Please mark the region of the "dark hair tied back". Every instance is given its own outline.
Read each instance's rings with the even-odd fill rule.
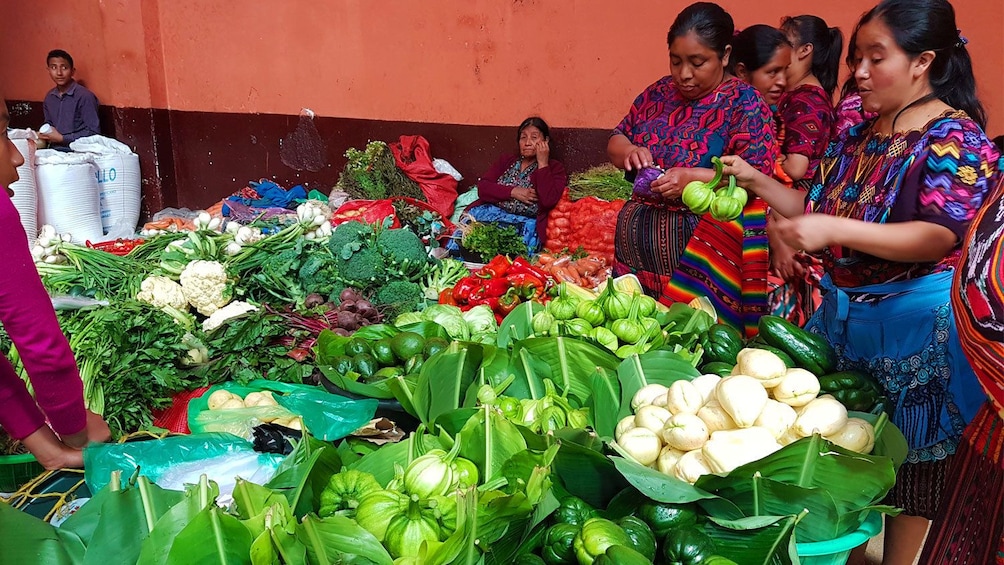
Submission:
[[[812,44],[813,48],[811,71],[823,88],[831,97],[837,85],[840,66],[840,56],[843,49],[843,36],[838,27],[828,27],[824,20],[814,15],[799,15],[801,16],[783,18],[780,29],[796,38],[793,42],[795,47],[807,44]]]
[[[928,69],[928,79],[933,92],[928,96],[913,102],[902,110],[936,98],[948,105],[966,112],[981,128],[985,128],[987,119],[986,113],[976,94],[976,85],[970,56],[964,39],[959,35],[953,7],[947,0],[884,0],[863,16],[859,26],[878,18],[890,29],[898,46],[911,57],[916,57],[926,51],[933,51],[935,56]]]
[[[536,116],[532,116],[525,119],[519,126],[517,133],[517,144],[523,131],[528,127],[533,126],[540,130],[546,140],[550,138],[549,131],[549,127],[545,121],[541,118]]]
[[[709,2],[697,2],[687,7],[679,13],[671,26],[667,35],[667,44],[671,45],[675,39],[683,36],[692,31],[696,34],[705,45],[717,53],[720,58],[725,56],[725,52],[732,41],[735,29],[732,17],[719,5]]]
[[[748,27],[736,35],[732,44],[732,52],[729,63],[729,72],[736,75],[736,66],[741,63],[747,71],[751,72],[761,68],[771,60],[779,47],[790,44],[784,34],[777,29],[767,25],[759,24]]]

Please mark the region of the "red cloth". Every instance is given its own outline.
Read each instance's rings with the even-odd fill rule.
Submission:
[[[35,392],[34,400],[5,356],[0,356],[0,424],[12,438],[20,440],[42,427],[47,420],[58,435],[74,434],[85,428],[86,422],[82,382],[70,347],[58,324],[49,296],[40,279],[29,251],[26,235],[21,226],[19,215],[6,191],[0,190],[0,266],[0,321],[16,347]]]
[[[397,165],[407,176],[419,184],[429,204],[447,219],[452,216],[457,195],[458,181],[450,175],[439,172],[434,168],[428,142],[424,137],[413,135],[402,135],[398,141],[389,144]]]

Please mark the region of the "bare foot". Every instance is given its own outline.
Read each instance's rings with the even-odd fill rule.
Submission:
[[[65,468],[78,468],[83,467],[83,452],[72,448],[62,443],[52,430],[47,426],[43,426],[22,440],[23,444],[36,458],[43,467],[48,470],[53,470]]]

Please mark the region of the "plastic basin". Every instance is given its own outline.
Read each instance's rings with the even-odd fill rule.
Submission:
[[[882,514],[873,511],[869,513],[860,527],[856,530],[844,536],[829,541],[806,543],[796,543],[796,550],[801,562],[806,565],[841,565],[846,563],[853,549],[866,542],[879,533],[882,528]]]
[[[42,473],[44,469],[31,454],[14,455],[0,456],[0,492],[5,493],[11,493],[15,492],[23,485]]]

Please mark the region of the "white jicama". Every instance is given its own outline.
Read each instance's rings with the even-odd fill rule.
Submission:
[[[715,431],[724,430],[736,429],[737,427],[731,416],[725,411],[717,400],[713,396],[698,412],[697,416],[702,419],[708,427],[709,433],[714,433]]]
[[[798,434],[793,425],[780,437],[778,438],[778,442],[783,446],[789,445],[803,438]]]
[[[873,450],[875,441],[875,435],[874,428],[871,423],[859,418],[849,418],[844,426],[837,432],[829,436],[823,436],[828,440],[837,445],[851,451],[865,454],[869,454]]]
[[[693,386],[698,389],[702,396],[702,406],[710,400],[714,398],[714,391],[722,377],[715,374],[704,374],[690,381]]]
[[[678,462],[685,453],[668,445],[663,447],[662,451],[660,453],[656,463],[657,470],[666,475],[673,476]]]
[[[619,440],[623,434],[625,432],[635,427],[635,415],[630,415],[626,416],[619,421],[615,429],[615,440]]]
[[[720,474],[728,473],[741,466],[760,459],[780,449],[781,445],[776,440],[771,431],[761,427],[751,427],[749,428],[715,432],[704,446],[702,450],[706,464],[711,471]]]
[[[658,397],[666,395],[668,388],[660,384],[650,384],[643,387],[636,392],[632,399],[631,404],[632,411],[636,411],[643,406],[652,404]]]
[[[848,419],[847,411],[844,405],[831,396],[827,395],[814,399],[803,407],[793,427],[800,436],[807,437],[817,432],[824,437],[834,434],[844,427]]]
[[[654,405],[649,405],[639,408],[634,418],[634,427],[643,427],[652,431],[658,434],[662,431],[666,422],[672,415],[669,411],[664,408]]]
[[[781,358],[769,351],[751,348],[744,348],[737,355],[737,363],[732,372],[733,375],[746,375],[758,380],[765,389],[771,389],[778,385],[786,373],[787,367]]]
[[[700,390],[690,381],[682,380],[677,380],[670,386],[666,395],[666,408],[673,414],[696,414],[706,401],[706,399]]]
[[[616,443],[629,455],[641,464],[646,466],[650,465],[657,460],[662,448],[662,443],[658,435],[654,432],[645,428],[635,427],[623,433],[621,437]]]
[[[794,409],[790,406],[776,400],[768,400],[761,413],[755,421],[755,426],[762,427],[772,432],[775,438],[779,440],[786,434],[797,419],[797,415]]]
[[[773,388],[772,392],[774,399],[793,407],[804,406],[816,398],[820,391],[820,384],[818,379],[813,373],[801,368],[790,368],[780,382]]]
[[[662,431],[662,437],[666,444],[682,451],[690,451],[700,448],[709,438],[708,427],[702,419],[692,414],[675,414],[665,422],[665,427]]]
[[[753,377],[745,375],[734,375],[722,379],[716,388],[716,397],[722,408],[731,416],[737,427],[746,428],[753,426],[763,409],[768,399],[767,393],[760,381]]]
[[[675,477],[683,481],[693,484],[702,476],[712,472],[707,463],[701,449],[686,452],[677,462],[674,472]]]

